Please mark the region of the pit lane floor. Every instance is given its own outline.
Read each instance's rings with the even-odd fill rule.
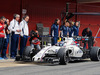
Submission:
[[[88,60],[90,59],[79,61],[70,62],[68,65],[49,64],[41,63],[25,62],[20,61],[22,62],[15,62],[14,60],[10,59],[7,60],[0,60],[0,75],[100,75],[100,62],[95,62]]]

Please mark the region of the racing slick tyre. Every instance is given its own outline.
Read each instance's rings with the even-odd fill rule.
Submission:
[[[59,59],[59,64],[62,65],[66,65],[69,61],[69,57],[68,53],[67,53],[65,48],[60,48],[57,54],[57,55]]]
[[[90,57],[91,61],[100,61],[100,48],[98,47],[92,47],[90,51]]]
[[[31,46],[27,46],[27,48],[26,46],[23,52],[22,59],[25,60],[31,60],[31,54],[33,51],[32,52],[33,48]]]

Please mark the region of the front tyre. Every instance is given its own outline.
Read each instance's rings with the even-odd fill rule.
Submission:
[[[31,46],[27,46],[27,48],[26,46],[23,52],[22,59],[25,60],[31,60],[31,55],[33,48]]]
[[[65,48],[60,48],[57,54],[57,55],[59,59],[59,64],[62,65],[66,65],[69,61],[69,57],[68,53]]]

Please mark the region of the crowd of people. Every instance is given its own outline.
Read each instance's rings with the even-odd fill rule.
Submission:
[[[64,24],[59,27],[60,22],[59,18],[58,20],[57,18],[51,28],[51,35],[53,38],[52,46],[53,44],[54,46],[57,42],[57,40],[60,36],[61,38],[66,37],[79,36],[79,22],[78,21],[76,22],[72,25],[73,24],[69,21],[65,20]]]
[[[9,24],[9,20],[4,17],[5,16],[0,17],[0,59],[8,59],[6,55],[7,48],[9,41],[11,41],[11,45],[10,48],[11,46],[10,50],[11,54],[10,52],[10,58],[14,59],[16,57],[17,53],[18,46],[19,40],[19,34],[20,36],[20,40],[21,38],[20,43],[20,54],[21,56],[24,49],[26,46],[27,41],[29,34],[29,30],[28,26],[29,16],[27,15],[24,16],[22,21],[19,23],[20,17],[20,15],[18,14],[14,14],[14,17],[13,19]],[[11,36],[11,40],[9,40],[9,36]]]
[[[64,24],[59,27],[60,21],[61,20],[57,18],[54,22],[54,23],[51,27],[51,31],[52,41],[52,45],[56,45],[57,43],[57,39],[58,41],[59,37],[63,38],[64,37],[70,37],[77,36],[75,37],[79,36],[79,32],[80,22],[79,21],[73,22],[66,20],[65,20]],[[89,29],[88,27],[84,29],[82,33],[82,36],[85,37],[90,37],[90,42],[89,40],[88,45],[90,48],[92,44],[93,46],[92,30],[91,32],[90,27]],[[84,43],[84,48],[86,48],[86,43]]]
[[[9,41],[11,42],[10,47],[10,58],[15,59],[15,58],[17,54],[19,39],[19,35],[20,37],[20,56],[22,56],[24,48],[26,47],[27,42],[29,35],[29,27],[28,29],[29,16],[27,15],[25,15],[20,23],[19,24],[20,16],[19,14],[14,14],[14,16],[13,20],[9,23],[9,19],[6,19],[4,16],[0,17],[0,59],[8,59],[6,55],[7,48]],[[57,43],[57,41],[60,36],[61,38],[66,37],[79,36],[79,23],[78,21],[72,24],[72,23],[66,20],[65,20],[64,24],[59,27],[60,21],[61,20],[57,18],[54,22],[54,23],[51,27],[51,33],[52,41],[52,45],[58,44]],[[35,31],[32,32],[37,34],[31,35],[30,41],[29,39],[31,46],[35,47],[33,46],[36,45],[36,46],[39,50],[41,49],[39,45],[40,44],[39,40],[37,43],[33,41],[38,39],[34,37],[38,37],[38,31],[33,32]],[[82,35],[85,36],[90,36],[88,37],[92,36],[92,33],[90,29],[88,28],[84,30],[83,29]],[[85,44],[84,47],[86,46]],[[10,37],[10,41],[9,39]]]

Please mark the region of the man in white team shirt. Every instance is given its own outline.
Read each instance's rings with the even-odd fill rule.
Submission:
[[[20,23],[21,32],[20,36],[21,34],[20,47],[20,56],[22,56],[24,48],[26,47],[28,37],[29,33],[28,23],[29,19],[29,16],[27,15],[26,14],[23,18],[23,19]]]
[[[19,35],[21,31],[19,24],[19,22],[18,22],[20,19],[20,15],[18,14],[14,14],[14,18],[10,23],[10,24],[8,28],[12,34],[11,39],[11,58],[14,59],[16,57],[17,53],[18,44],[19,40]]]

